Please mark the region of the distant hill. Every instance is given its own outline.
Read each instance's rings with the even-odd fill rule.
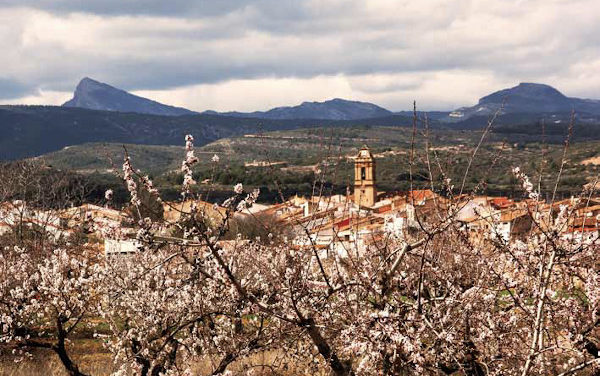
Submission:
[[[600,100],[583,99],[567,97],[556,89],[548,85],[535,83],[521,83],[514,87],[498,91],[483,97],[479,100],[477,105],[470,107],[462,107],[451,113],[445,120],[464,120],[476,116],[489,115],[494,113],[504,105],[502,114],[551,114],[568,113],[573,110],[584,117],[587,115],[600,116]]]
[[[222,138],[280,130],[291,130],[305,128],[327,127],[342,128],[356,126],[367,128],[376,126],[405,127],[412,125],[412,117],[396,115],[370,119],[340,120],[316,119],[265,119],[232,117],[219,115],[199,114],[180,116],[163,116],[146,114],[91,110],[79,108],[48,106],[0,106],[0,160],[9,160],[37,156],[62,149],[67,146],[78,145],[86,143],[121,143],[151,145],[171,145],[182,146],[185,134],[194,135],[196,145],[200,146]],[[568,122],[569,112],[556,115],[530,114],[506,114],[499,117],[496,123],[497,127],[504,127],[503,133],[527,134],[530,139],[538,138],[541,133],[538,128],[530,126],[538,124],[541,118],[545,118],[548,125],[552,125],[554,129],[546,128],[546,135],[554,132],[561,137]],[[488,116],[473,116],[453,123],[444,123],[430,118],[430,128],[445,128],[469,130],[481,129],[487,124]],[[600,137],[599,127],[593,121],[593,117],[583,118],[578,114],[576,136],[595,139]],[[340,132],[332,131],[334,136]]]
[[[134,95],[101,82],[85,77],[79,83],[76,88],[72,99],[63,104],[64,107],[75,107],[96,110],[127,112],[158,115],[172,116],[187,115],[195,113],[184,108],[170,106],[148,99]]]
[[[365,125],[406,126],[410,124],[410,118],[395,115],[377,119],[370,119],[366,125],[364,120],[350,120],[278,119],[261,119],[230,117],[218,115],[200,114],[181,116],[164,116],[126,112],[101,111],[78,108],[47,106],[0,106],[0,160],[15,159],[36,156],[61,149],[67,146],[93,142],[104,142],[161,145],[183,145],[185,134],[194,135],[196,145],[202,145],[224,137],[278,130],[321,127],[342,127],[352,125]]]
[[[259,128],[255,119],[243,119],[204,115],[176,116],[162,116],[145,114],[89,110],[88,109],[50,106],[0,106],[0,160],[15,159],[34,156],[61,149],[67,146],[93,142],[108,142],[165,145],[183,145],[184,134],[192,134],[199,146],[220,138],[240,134],[257,132]],[[264,124],[264,128],[286,126],[281,125]]]
[[[294,106],[277,107],[267,111],[257,111],[248,113],[238,112],[231,112],[219,113],[212,111],[203,112],[209,114],[217,114],[229,116],[253,118],[276,119],[316,119],[339,120],[352,120],[372,118],[378,118],[392,115],[393,113],[381,107],[371,103],[347,100],[337,98],[322,102],[304,102],[300,105]]]
[[[197,113],[164,105],[135,96],[87,78],[78,85],[74,99],[63,106],[0,106],[0,160],[16,159],[37,156],[62,149],[67,146],[89,143],[125,143],[149,145],[182,145],[185,134],[192,134],[198,146],[223,138],[271,131],[321,127],[341,127],[358,126],[367,128],[374,126],[403,127],[412,125],[412,113],[406,112],[395,114],[373,104],[336,99],[324,102],[306,102],[296,107],[282,107],[263,112],[218,114],[213,112]],[[566,97],[558,91],[547,85],[525,83],[512,88],[493,93],[482,98],[477,106],[463,108],[449,114],[442,112],[427,112],[430,128],[449,128],[457,130],[476,130],[484,127],[490,115],[505,101],[504,113],[497,119],[495,131],[504,134],[518,134],[529,140],[539,139],[541,132],[539,124],[550,125],[553,129],[546,128],[545,133],[562,139],[569,119],[571,107],[575,109],[577,118],[576,137],[594,139],[600,138],[600,101]],[[128,101],[145,104],[156,111],[165,110],[167,114],[157,115],[134,111]],[[103,102],[104,110],[95,110],[74,106],[86,98]],[[99,102],[85,102],[89,107],[100,106]],[[151,109],[138,107],[137,111],[154,111]],[[111,101],[116,101],[115,105],[107,105]]]
[[[60,169],[76,170],[81,173],[91,173],[95,171],[106,173],[112,169],[111,160],[118,170],[122,164],[125,148],[131,158],[135,163],[135,167],[141,169],[144,173],[159,174],[171,170],[178,170],[185,155],[185,150],[183,146],[145,145],[114,143],[86,143],[78,145],[67,146],[59,150],[41,156],[48,165]],[[205,160],[211,159],[212,153],[207,158],[197,149],[196,154]]]

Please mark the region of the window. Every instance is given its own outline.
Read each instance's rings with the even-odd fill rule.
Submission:
[[[361,180],[365,180],[366,178],[366,169],[365,167],[361,167]]]

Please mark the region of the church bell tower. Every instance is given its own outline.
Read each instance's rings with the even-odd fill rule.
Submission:
[[[355,159],[355,171],[354,194],[354,203],[360,206],[371,207],[376,203],[377,198],[377,194],[375,182],[375,161],[368,147],[363,145]]]

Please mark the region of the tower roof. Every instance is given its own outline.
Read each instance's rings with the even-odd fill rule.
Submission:
[[[365,145],[359,150],[359,152],[356,158],[363,159],[373,159],[373,155],[371,153],[369,148]]]

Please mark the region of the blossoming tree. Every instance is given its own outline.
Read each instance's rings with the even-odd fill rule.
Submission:
[[[236,213],[253,205],[259,196],[258,190],[246,193],[242,184],[234,185],[231,197],[222,203],[223,209],[210,214],[206,206],[172,207],[180,214],[174,222],[142,216],[148,209],[140,198],[140,190],[160,201],[160,196],[149,177],[134,169],[128,155],[123,163],[123,177],[130,193],[132,210],[139,212],[136,253],[90,261],[53,243],[49,256],[35,261],[24,248],[11,248],[2,254],[0,319],[1,339],[18,347],[47,346],[55,350],[71,375],[82,373],[68,356],[64,343],[68,335],[93,311],[109,323],[112,334],[106,339],[122,374],[158,375],[194,373],[194,362],[210,364],[209,374],[224,374],[234,369],[245,373],[259,368],[249,360],[253,354],[273,352],[275,359],[259,367],[280,371],[295,368],[307,374],[364,375],[437,374],[494,375],[573,374],[583,370],[597,373],[600,279],[596,256],[599,235],[564,231],[590,202],[592,191],[585,191],[569,204],[540,201],[540,192],[519,168],[512,171],[523,187],[525,198],[520,209],[531,225],[517,239],[502,236],[500,218],[480,214],[485,230],[475,238],[456,217],[472,197],[461,194],[454,196],[450,179],[442,175],[442,188],[448,195],[427,218],[416,213],[417,228],[402,238],[391,232],[345,252],[326,255],[312,242],[299,247],[283,234],[273,232],[265,239],[224,240]],[[181,167],[183,200],[194,198],[193,166],[200,161],[194,154],[192,136],[186,136],[186,155]],[[29,331],[41,321],[54,324],[56,343],[38,342]],[[426,148],[423,160],[435,160],[436,155]]]

